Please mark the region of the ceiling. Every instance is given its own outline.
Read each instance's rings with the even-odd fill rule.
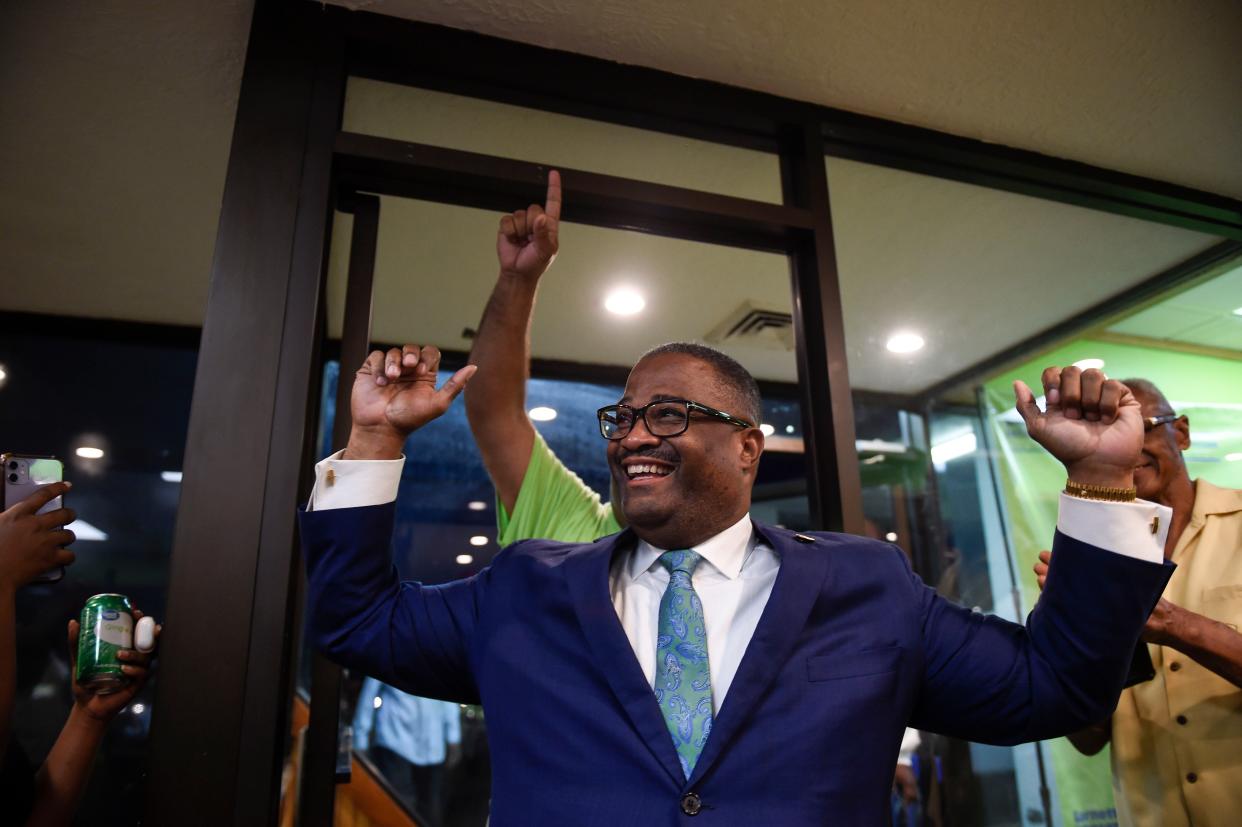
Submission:
[[[758,3],[735,0],[603,0],[599,2],[476,0],[328,0],[336,5],[438,24],[780,95],[1177,183],[1242,198],[1242,83],[1238,83],[1238,55],[1242,47],[1242,3],[1226,0],[1178,3],[1167,0],[1046,0],[1036,3],[997,3],[990,0],[946,0],[942,2],[846,0]]]
[[[915,393],[1100,301],[1120,293],[1216,243],[1212,236],[1005,192],[844,160],[827,161],[851,382],[855,387],[895,393]],[[654,344],[675,339],[705,339],[742,305],[791,312],[790,273],[785,256],[570,224],[561,233],[562,252],[541,291],[532,332],[532,352],[538,357],[627,366]],[[759,199],[779,197],[779,169],[772,155],[560,116],[539,116],[531,110],[355,78],[348,87],[344,127],[351,131],[696,187],[713,182],[726,193]],[[496,275],[494,241],[498,215],[483,211],[385,197],[378,244],[373,339],[389,342],[417,339],[450,349],[469,349],[463,329],[476,326]],[[797,381],[795,354],[778,346],[721,345],[762,379]],[[608,285],[626,284],[644,293],[648,307],[635,317],[619,318],[601,307]],[[348,254],[347,224],[338,221],[331,266],[333,309],[341,307]],[[919,333],[928,343],[917,355],[895,356],[884,347],[889,335],[902,329]],[[564,177],[565,199],[573,199],[573,176]]]
[[[748,87],[1242,197],[1242,85],[1235,79],[1242,6],[1227,0],[1189,4],[1138,2],[1003,4],[964,0],[936,4],[844,2],[757,4],[632,0],[591,4],[388,0],[350,5]],[[196,325],[201,323],[250,16],[249,0],[174,5],[153,0],[108,0],[64,6],[17,0],[0,6],[0,279],[0,308]],[[904,173],[833,160],[830,170],[852,377],[860,387],[913,390],[1183,259],[1213,242],[1194,233]],[[538,310],[535,347],[543,355],[623,363],[644,346],[672,336],[697,336],[742,300],[788,308],[787,271],[777,257],[581,227],[571,228]],[[503,119],[517,156],[774,201],[777,197],[774,158],[760,153],[534,113],[484,113],[476,101],[440,100],[429,140],[470,148],[469,141],[494,138],[488,118]],[[447,346],[464,347],[460,328],[475,324],[494,273],[490,244],[494,216],[386,202],[379,278],[393,301],[377,303],[377,337],[407,333],[415,319]],[[598,317],[598,284],[615,273],[650,282],[650,314],[623,327],[605,327]],[[929,342],[919,358],[894,361],[876,345],[898,325],[918,326]],[[373,130],[405,129],[391,90],[352,101],[359,118],[371,107],[390,119]],[[793,356],[775,351],[747,355],[761,375],[790,378]],[[412,297],[403,284],[439,284]]]
[[[1186,290],[1107,327],[1108,333],[1149,338],[1168,343],[1176,343],[1237,353],[1236,358],[1242,358],[1242,266],[1234,266],[1204,283]]]

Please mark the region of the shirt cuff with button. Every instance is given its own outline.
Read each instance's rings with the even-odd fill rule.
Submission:
[[[1164,559],[1164,548],[1172,513],[1169,507],[1143,500],[1126,503],[1092,500],[1061,493],[1057,528],[1062,534],[1084,543],[1127,556],[1154,563],[1162,563]]]
[[[343,449],[320,461],[315,467],[316,481],[307,505],[307,511],[314,511],[382,505],[395,501],[405,460],[404,456],[393,460],[342,460]]]

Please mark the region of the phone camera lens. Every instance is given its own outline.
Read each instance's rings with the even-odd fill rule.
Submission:
[[[15,460],[11,460],[8,466],[10,470],[16,470],[18,467],[18,462]]]
[[[19,479],[18,475],[15,473],[11,473],[9,476],[9,481],[12,483],[17,483]]]

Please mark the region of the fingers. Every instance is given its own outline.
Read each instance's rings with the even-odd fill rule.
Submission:
[[[1038,558],[1043,564],[1048,565],[1050,564],[1051,552],[1047,550],[1043,550],[1038,554]]]
[[[500,222],[499,233],[504,236],[511,239],[515,238],[517,234],[514,218],[512,214],[507,214],[501,217]]]
[[[1060,395],[1060,403],[1063,415],[1068,419],[1082,419],[1081,401],[1082,397],[1081,370],[1071,366],[1061,370],[1059,387]]]
[[[1120,410],[1122,401],[1128,389],[1124,384],[1117,380],[1108,379],[1104,382],[1101,392],[1099,406],[1100,420],[1109,425],[1115,420]]]
[[[1081,409],[1084,420],[1096,422],[1101,420],[1100,404],[1102,392],[1106,379],[1103,373],[1097,369],[1088,369],[1080,374]]]
[[[70,524],[76,519],[76,512],[68,508],[62,508],[56,510],[35,516],[36,525],[44,529],[53,529]]]
[[[377,350],[373,350],[368,356],[360,368],[357,373],[373,376],[375,380],[376,384],[383,384],[384,364],[385,355],[383,351]]]
[[[13,507],[16,512],[22,514],[34,514],[54,499],[68,492],[72,486],[69,482],[57,482],[40,487],[36,491]]]
[[[1046,411],[1051,411],[1060,407],[1063,402],[1063,398],[1060,386],[1062,369],[1055,367],[1048,367],[1043,371],[1041,379],[1046,401]]]
[[[60,567],[72,565],[76,559],[75,553],[66,549],[62,548],[57,550],[53,560],[53,567]]]
[[[561,180],[559,170],[550,170],[548,174],[548,183],[545,201],[545,211],[549,220],[554,223],[559,220],[562,200]]]
[[[385,378],[391,381],[400,377],[402,372],[403,352],[403,348],[389,348],[385,356],[384,367],[384,374]]]
[[[439,368],[441,357],[441,353],[438,348],[431,346],[423,346],[420,351],[416,374],[419,376],[430,376],[434,377]]]
[[[478,365],[467,365],[459,370],[448,380],[442,385],[437,394],[445,411],[459,393],[463,390],[470,379],[477,370]]]
[[[1030,387],[1020,380],[1015,380],[1013,386],[1015,394],[1015,407],[1030,432],[1034,423],[1042,416]]]
[[[516,240],[525,239],[529,233],[526,210],[519,210],[512,213],[513,231],[510,237]]]

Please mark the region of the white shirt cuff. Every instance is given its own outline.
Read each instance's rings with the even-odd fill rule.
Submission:
[[[405,457],[393,460],[347,460],[340,458],[344,451],[338,451],[316,464],[316,481],[307,505],[308,511],[371,506],[384,504],[395,501],[404,464]]]
[[[1058,530],[1073,539],[1120,554],[1155,563],[1164,562],[1164,548],[1172,513],[1169,507],[1143,500],[1125,503],[1090,500],[1061,493],[1059,507]]]

